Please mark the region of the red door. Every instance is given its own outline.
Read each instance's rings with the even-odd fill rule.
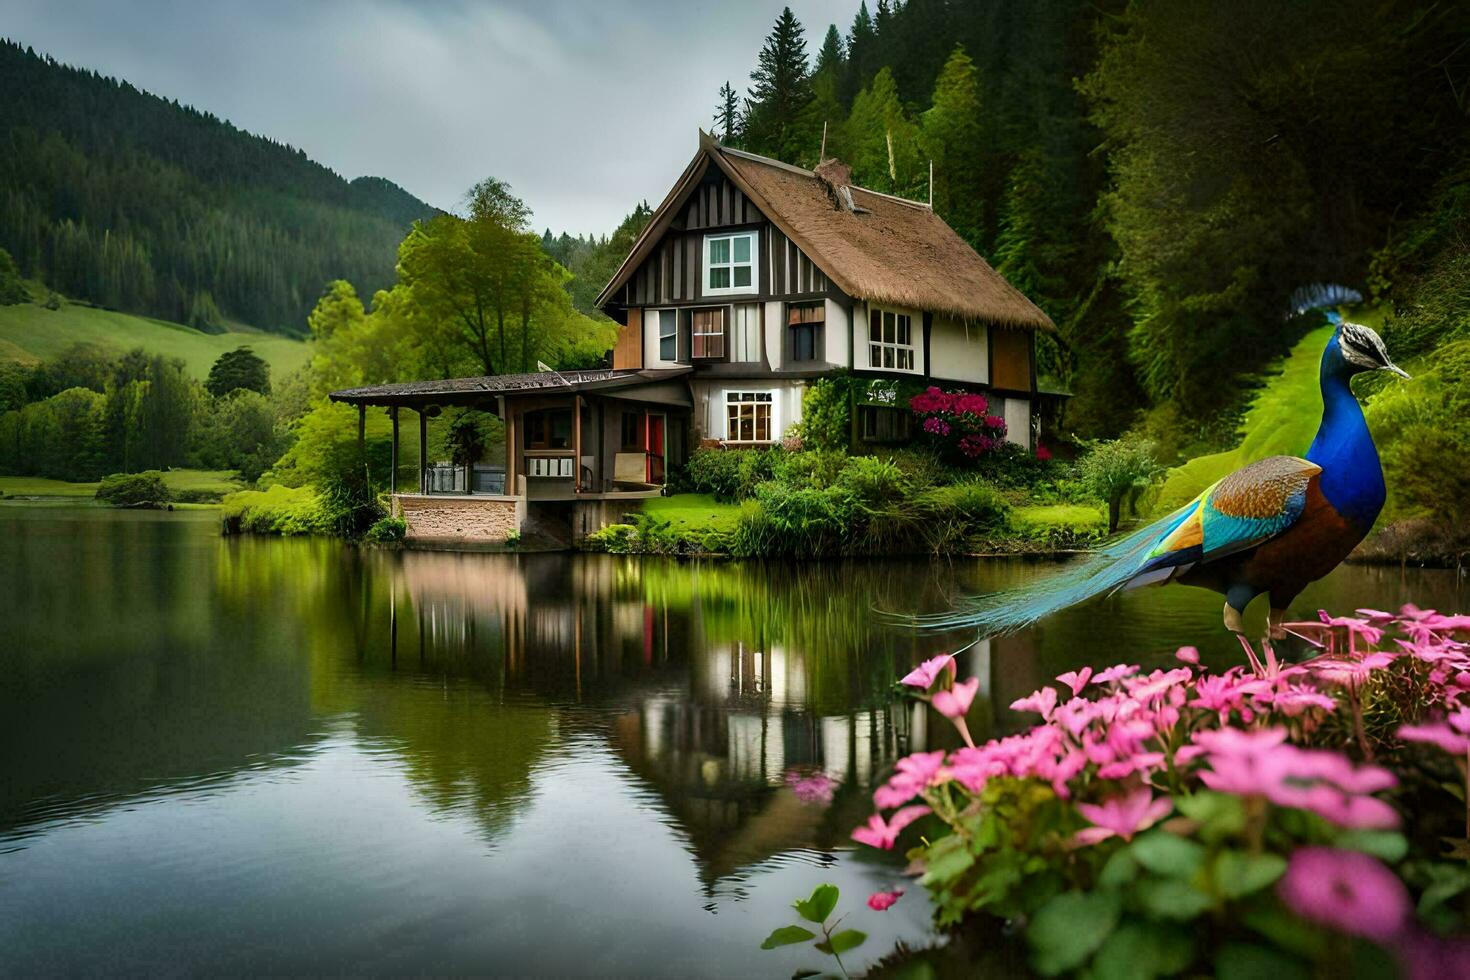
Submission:
[[[665,457],[664,452],[664,415],[647,415],[647,483],[661,486],[664,482]]]

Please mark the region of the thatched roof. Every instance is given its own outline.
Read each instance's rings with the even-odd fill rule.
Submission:
[[[601,391],[628,388],[681,376],[690,372],[689,367],[632,371],[606,369],[497,375],[383,384],[336,391],[329,394],[331,401],[370,405],[461,404],[499,395],[561,390],[572,392]]]
[[[927,205],[848,185],[847,168],[835,160],[826,161],[815,172],[727,147],[701,132],[701,150],[649,223],[630,255],[598,300],[603,305],[635,270],[664,233],[687,192],[703,173],[705,161],[719,167],[786,236],[793,240],[836,286],[851,297],[1017,328],[1054,331],[1049,317],[998,273]]]

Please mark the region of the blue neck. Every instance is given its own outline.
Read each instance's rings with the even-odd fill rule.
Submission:
[[[1323,403],[1322,422],[1305,458],[1322,467],[1320,486],[1328,502],[1342,515],[1358,525],[1364,533],[1372,526],[1384,504],[1386,488],[1377,452],[1360,406],[1350,387],[1350,378],[1357,370],[1341,355],[1335,335],[1324,351],[1320,372],[1320,384]]]

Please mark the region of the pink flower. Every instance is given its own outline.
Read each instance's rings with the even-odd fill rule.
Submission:
[[[1361,852],[1322,847],[1300,847],[1291,855],[1287,870],[1278,885],[1278,893],[1287,906],[1303,918],[1354,935],[1381,942],[1391,939],[1402,931],[1410,912],[1409,894],[1399,878],[1375,858]]]
[[[820,772],[804,777],[798,771],[787,772],[786,781],[801,802],[812,804],[827,804],[831,802],[836,784],[829,776]]]
[[[1090,666],[1085,666],[1079,671],[1070,671],[1058,676],[1056,679],[1070,688],[1074,696],[1078,695],[1087,686],[1094,671]]]
[[[1431,744],[1445,751],[1458,756],[1470,755],[1470,709],[1461,708],[1442,721],[1423,724],[1401,726],[1396,734],[1401,740]]]
[[[968,711],[979,686],[979,677],[971,677],[968,681],[955,683],[952,689],[936,691],[932,696],[931,703],[944,716],[951,719],[963,718]],[[1056,693],[1053,691],[1053,701]]]
[[[1200,664],[1200,655],[1198,649],[1192,646],[1182,646],[1177,651],[1175,655],[1176,659],[1187,664],[1196,665]]]
[[[1139,672],[1140,668],[1136,665],[1126,665],[1120,664],[1101,671],[1094,677],[1093,682],[1100,685],[1122,680]]]
[[[881,809],[890,809],[907,802],[923,791],[938,774],[944,762],[945,753],[942,749],[926,753],[914,753],[897,761],[894,775],[874,792],[874,804]]]
[[[881,912],[890,908],[901,898],[904,893],[902,889],[883,891],[872,893],[867,900],[867,904],[870,909]]]
[[[1044,687],[1025,698],[1019,699],[1011,704],[1010,709],[1018,711],[1030,711],[1038,713],[1045,719],[1049,719],[1057,703],[1058,697],[1056,690],[1050,687]]]
[[[1095,825],[1077,832],[1074,839],[1078,845],[1091,845],[1114,835],[1130,841],[1132,836],[1156,823],[1173,809],[1172,800],[1167,797],[1153,798],[1151,789],[1141,787],[1124,796],[1111,798],[1100,805],[1081,803],[1075,805],[1078,812]]]
[[[930,807],[922,805],[913,805],[897,810],[886,823],[880,814],[872,814],[867,823],[853,830],[851,834],[852,839],[870,846],[886,850],[892,849],[900,832],[911,823],[930,812]]]
[[[943,654],[926,660],[903,677],[899,683],[925,690],[931,688],[944,669],[948,669],[952,681],[955,677],[957,670],[953,654]]]
[[[1038,442],[1035,452],[1035,458],[1040,461],[1050,461],[1054,456],[1048,448]]]

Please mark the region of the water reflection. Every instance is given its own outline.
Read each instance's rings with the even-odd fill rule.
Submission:
[[[871,790],[899,753],[952,743],[950,727],[896,698],[892,680],[916,661],[963,640],[883,629],[872,610],[939,611],[959,594],[1022,581],[1047,569],[1032,562],[768,564],[684,563],[605,556],[460,555],[351,549],[332,542],[217,538],[210,517],[0,508],[0,736],[9,751],[0,793],[0,972],[178,969],[242,972],[341,971],[787,973],[809,961],[755,948],[797,894],[822,879],[840,883],[854,904],[870,889],[896,881],[897,867],[848,847],[847,831],[867,815]],[[971,727],[979,736],[1008,721],[1004,707],[1066,668],[1127,659],[1163,663],[1178,644],[1195,643],[1221,662],[1234,656],[1213,595],[1181,590],[1134,595],[1058,616],[1034,631],[969,647],[963,666],[982,680]],[[1460,604],[1454,575],[1348,568],[1303,596],[1301,608]],[[863,918],[871,954],[928,935],[923,902]],[[78,922],[74,909],[106,906],[110,916]]]

